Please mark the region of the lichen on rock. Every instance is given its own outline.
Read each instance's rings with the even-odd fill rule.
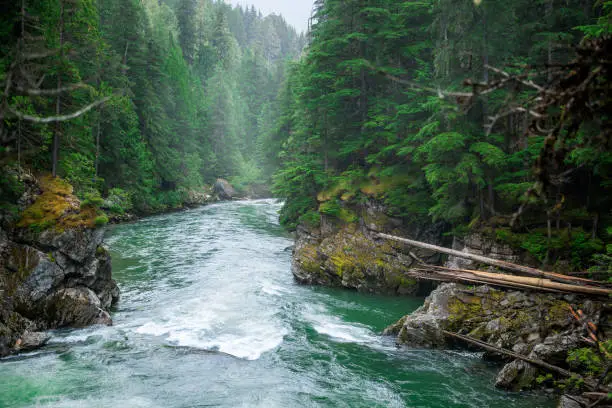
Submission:
[[[293,260],[293,274],[300,283],[343,287],[365,292],[392,294],[415,294],[419,286],[417,281],[406,276],[404,271],[415,263],[415,259],[400,245],[375,237],[376,232],[393,232],[411,235],[427,235],[428,231],[421,231],[404,225],[401,220],[388,216],[383,206],[370,202],[350,211],[359,215],[356,222],[348,223],[344,220],[322,214],[320,225],[315,228],[307,225],[302,225],[298,227]],[[428,251],[415,250],[417,257],[434,262],[439,259],[438,255]],[[429,234],[430,241],[435,234]]]

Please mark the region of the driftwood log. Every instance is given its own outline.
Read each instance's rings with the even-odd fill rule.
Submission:
[[[549,272],[482,256],[463,252],[422,242],[385,234],[379,232],[378,237],[416,247],[467,259],[503,269],[511,272],[528,276],[520,276],[498,273],[461,269],[452,269],[423,263],[419,261],[421,265],[405,272],[411,277],[430,280],[491,284],[511,288],[537,290],[564,293],[575,293],[598,296],[612,296],[612,290],[607,284],[589,279]]]

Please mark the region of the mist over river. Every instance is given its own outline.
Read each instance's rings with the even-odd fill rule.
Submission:
[[[279,204],[273,200],[222,203],[185,212],[163,215],[109,228],[106,241],[113,255],[113,273],[120,286],[122,299],[113,314],[114,326],[55,331],[48,346],[35,352],[0,360],[0,407],[365,407],[553,407],[553,400],[531,394],[511,394],[493,388],[495,367],[483,361],[478,353],[451,351],[409,350],[395,348],[394,339],[378,336],[385,327],[420,306],[424,299],[401,297],[381,297],[333,289],[305,287],[295,284],[290,269],[292,239],[277,223]]]

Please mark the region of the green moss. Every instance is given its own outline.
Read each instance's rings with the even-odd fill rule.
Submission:
[[[468,334],[468,336],[477,339],[481,340],[486,338],[489,333],[487,333],[485,329],[485,325],[479,325]]]
[[[326,202],[337,198],[341,195],[344,197],[348,197],[347,194],[353,196],[354,196],[353,189],[348,179],[341,178],[338,182],[331,187],[327,189],[320,192],[317,196],[317,200],[320,202]]]
[[[400,287],[404,288],[408,288],[413,287],[419,282],[417,280],[409,277],[402,277],[400,281]]]
[[[105,225],[108,224],[109,220],[109,218],[105,215],[98,215],[94,220],[94,224],[96,227],[100,227]]]
[[[365,224],[369,226],[374,226],[380,230],[384,229],[384,228],[389,222],[389,217],[382,213],[378,212],[372,214],[368,214],[365,210],[362,216]]]
[[[545,319],[550,322],[563,322],[570,318],[570,306],[567,302],[559,300],[552,303],[552,304],[548,309],[548,313]]]
[[[322,273],[321,267],[322,263],[318,260],[317,247],[314,245],[309,244],[303,246],[296,254],[296,258],[299,262],[301,268],[306,272],[314,275]]]
[[[337,218],[347,224],[356,223],[359,219],[356,213],[352,210],[343,205],[337,200],[333,200],[322,203],[319,207],[319,212],[325,215]]]
[[[372,168],[369,173],[367,180],[361,183],[360,190],[364,195],[371,197],[379,198],[383,196],[388,192],[396,187],[409,184],[411,179],[404,172],[390,175],[382,173],[379,168]]]
[[[23,212],[17,226],[21,228],[28,228],[36,232],[41,232],[48,229],[53,228],[60,232],[66,229],[73,228],[93,228],[96,224],[96,218],[100,216],[97,210],[92,206],[88,205],[79,208],[78,201],[76,197],[72,195],[72,186],[62,179],[50,176],[46,176],[40,179],[40,185],[42,192],[33,204]]]
[[[469,321],[483,316],[483,308],[479,297],[470,297],[468,301],[457,298],[450,299],[448,304],[450,329],[453,330],[459,330],[461,326]]]

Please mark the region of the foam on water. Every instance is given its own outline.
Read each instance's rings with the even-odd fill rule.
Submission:
[[[326,311],[324,307],[320,305],[312,305],[302,314],[305,320],[311,322],[313,328],[320,334],[326,335],[335,341],[352,343],[373,344],[380,344],[380,339],[371,330],[364,326],[344,322],[339,318],[330,314]]]

